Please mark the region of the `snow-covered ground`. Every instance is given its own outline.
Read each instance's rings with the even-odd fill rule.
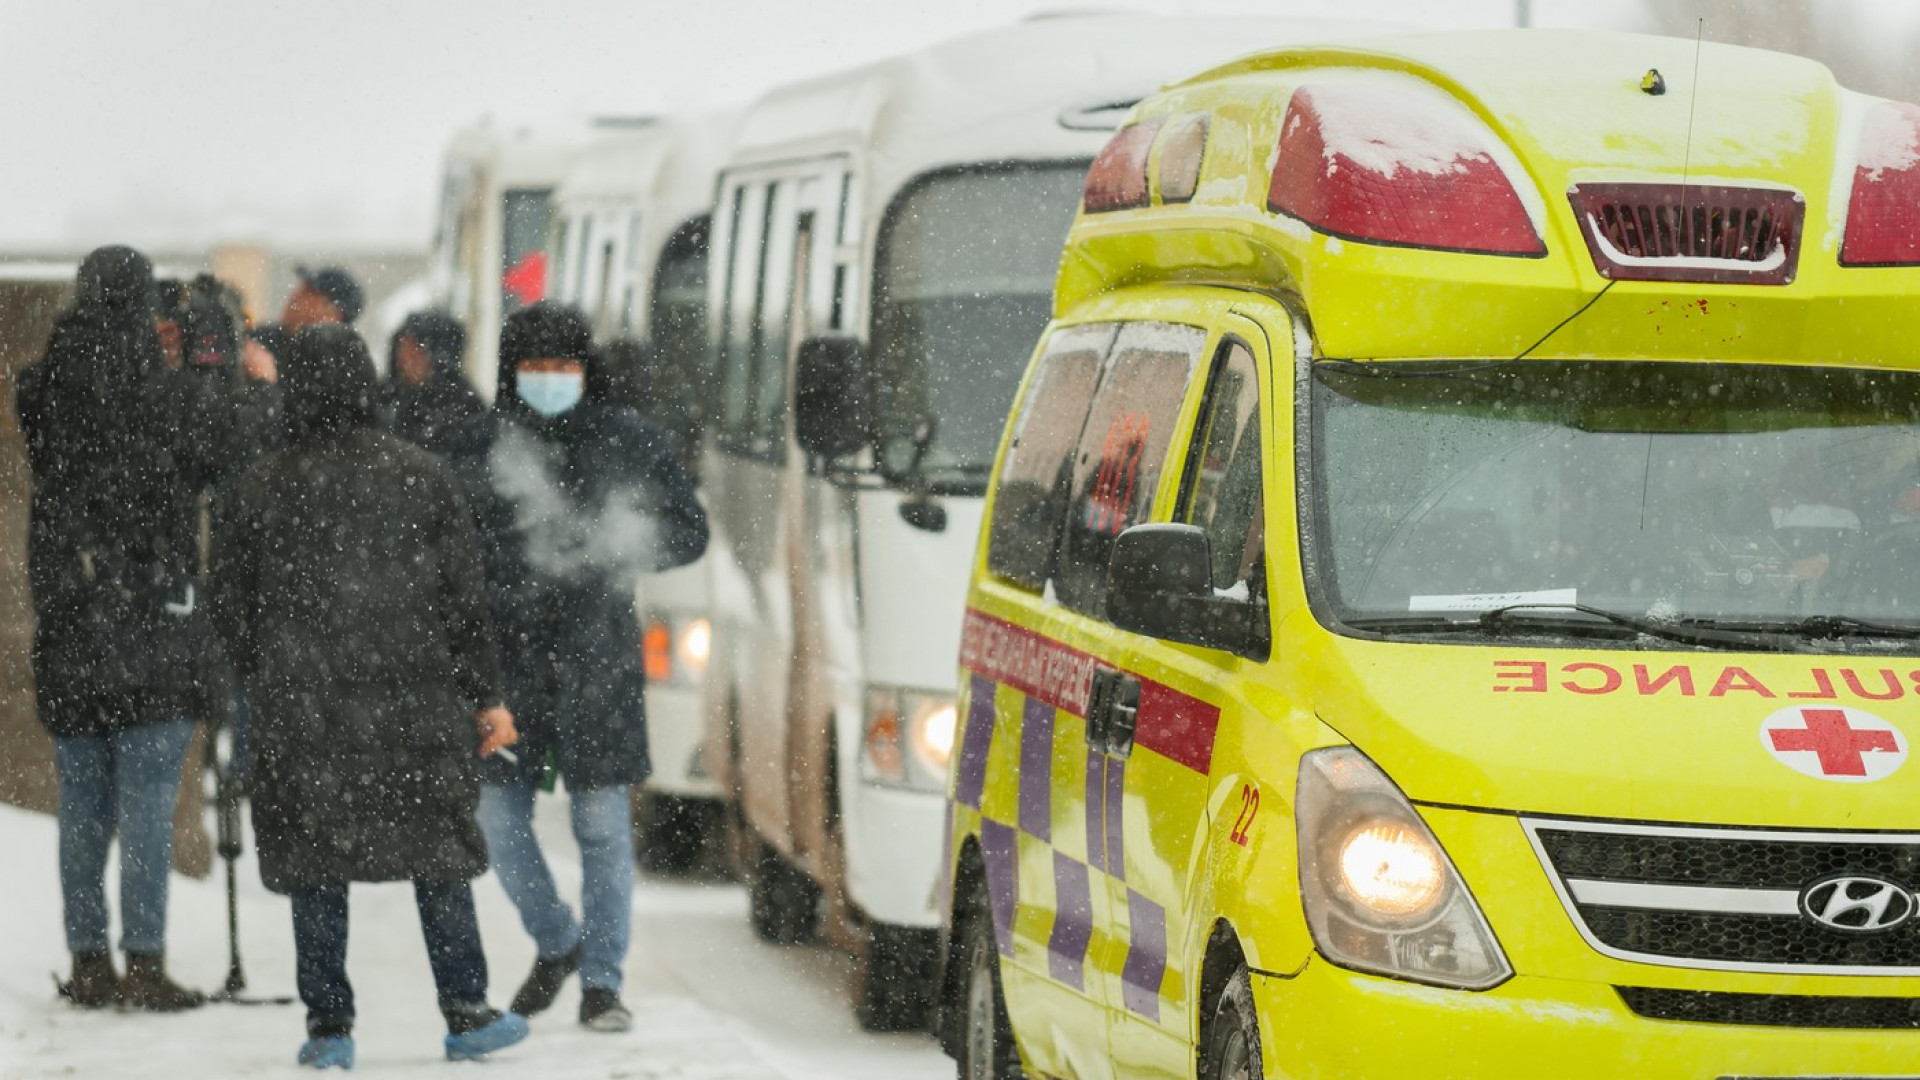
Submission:
[[[643,879],[635,897],[635,929],[624,997],[636,1016],[635,1028],[625,1036],[590,1033],[576,1025],[577,983],[570,983],[553,1010],[535,1019],[532,1037],[481,1066],[448,1065],[439,1050],[443,1031],[408,885],[354,885],[349,966],[358,1001],[356,1074],[377,1077],[476,1067],[495,1077],[537,1076],[549,1080],[949,1080],[954,1067],[925,1036],[869,1036],[857,1030],[848,1002],[849,962],[819,947],[777,948],[757,943],[747,925],[745,896],[736,885]],[[303,1030],[303,1007],[213,1005],[179,1017],[80,1011],[55,1000],[50,972],[65,973],[52,818],[0,806],[0,1080],[127,1077],[173,1080],[314,1075],[292,1064]],[[219,864],[208,880],[172,879],[169,964],[182,983],[217,989],[227,970],[224,881]],[[241,954],[252,993],[292,995],[294,962],[287,902],[262,888],[249,855],[239,862]],[[491,969],[493,1004],[503,1008],[533,960],[532,948],[497,882],[490,875],[475,882],[480,918]],[[579,882],[561,796],[541,799],[538,822],[564,889]]]

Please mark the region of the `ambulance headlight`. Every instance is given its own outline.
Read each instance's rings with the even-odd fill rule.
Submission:
[[[931,791],[944,791],[948,762],[953,748],[957,720],[955,698],[950,694],[926,693],[910,690],[874,687],[868,695],[860,773],[863,780],[876,785]]]
[[[1358,821],[1344,828],[1336,841],[1338,885],[1359,907],[1387,919],[1417,920],[1431,913],[1442,899],[1447,882],[1445,860],[1431,840],[1402,823],[1387,818]]]
[[[1465,883],[1417,812],[1387,777],[1354,747],[1335,747],[1311,752],[1302,759],[1296,810],[1303,905],[1317,948],[1330,960],[1345,967],[1449,987],[1484,990],[1505,981],[1513,972]]]

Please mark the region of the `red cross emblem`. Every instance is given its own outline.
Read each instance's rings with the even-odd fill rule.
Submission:
[[[1900,731],[1883,719],[1858,709],[1795,706],[1778,711],[1762,722],[1761,743],[1782,763],[1809,776],[1841,781],[1864,782],[1883,778],[1899,768],[1907,756],[1906,740]]]

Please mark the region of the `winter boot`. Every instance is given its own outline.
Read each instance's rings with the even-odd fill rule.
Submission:
[[[98,953],[74,954],[71,979],[60,986],[60,993],[78,1007],[92,1009],[113,1005],[119,996],[120,984],[113,965],[110,953]]]
[[[119,1003],[123,1008],[157,1012],[177,1012],[196,1008],[204,1004],[205,998],[200,992],[181,987],[170,979],[165,973],[164,952],[148,955],[128,953],[126,957],[126,973],[119,983]]]
[[[518,990],[510,1006],[512,1012],[524,1017],[531,1017],[551,1007],[567,978],[577,970],[580,957],[580,947],[577,943],[568,953],[553,959],[537,958],[529,975]]]
[[[448,1061],[480,1060],[493,1052],[513,1045],[525,1039],[530,1032],[526,1018],[514,1012],[502,1014],[481,1002],[457,1006],[443,1012],[450,1030],[444,1040],[445,1055]]]
[[[628,1031],[632,1023],[632,1015],[620,1000],[615,991],[602,987],[585,987],[579,1009],[579,1020],[582,1025],[596,1032],[616,1033]]]
[[[316,1069],[334,1068],[348,1070],[353,1069],[355,1045],[351,1035],[326,1035],[307,1039],[298,1050],[297,1061],[299,1065]]]

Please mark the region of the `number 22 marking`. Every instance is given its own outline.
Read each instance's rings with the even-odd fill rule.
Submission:
[[[1243,784],[1241,795],[1242,807],[1230,834],[1230,839],[1235,843],[1244,847],[1249,845],[1249,833],[1260,805],[1260,793],[1258,788],[1248,784]]]

